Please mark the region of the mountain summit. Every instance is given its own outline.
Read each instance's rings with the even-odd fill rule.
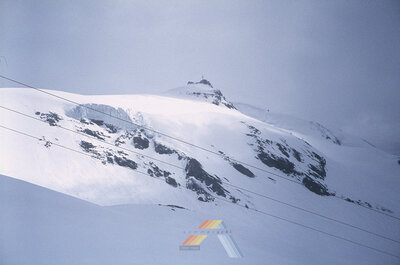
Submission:
[[[344,136],[338,136],[323,128],[307,122],[297,121],[284,116],[270,116],[264,121],[254,115],[250,117],[245,114],[247,109],[238,104],[239,111],[222,95],[221,91],[209,85],[209,81],[204,79],[169,91],[167,96],[152,95],[96,96],[86,96],[54,91],[57,96],[72,98],[81,104],[67,104],[58,98],[41,94],[26,88],[0,89],[1,104],[33,117],[32,119],[3,110],[1,115],[11,128],[29,132],[34,128],[35,136],[41,140],[20,139],[20,137],[0,130],[0,137],[6,145],[2,147],[0,154],[4,159],[0,169],[5,174],[102,205],[154,202],[192,208],[200,202],[214,202],[218,197],[243,206],[263,207],[259,200],[231,186],[232,185],[258,190],[287,199],[291,193],[287,193],[288,181],[297,183],[296,196],[316,195],[341,198],[349,203],[360,205],[378,211],[391,213],[396,211],[396,193],[389,190],[396,185],[385,186],[385,183],[396,182],[399,170],[397,160]],[[378,192],[369,192],[371,188],[376,189],[378,177],[386,196],[380,196]],[[80,153],[62,152],[56,144],[63,145]],[[18,157],[18,163],[30,164],[29,168],[17,166],[13,157]],[[48,164],[46,175],[42,173],[42,162]],[[379,172],[383,167],[388,171],[383,177]],[[80,161],[72,165],[66,164],[62,161]],[[357,157],[357,164],[348,163]],[[31,163],[36,157],[41,163]],[[358,165],[363,164],[361,173]],[[193,146],[200,146],[203,151]]]
[[[212,89],[213,87],[211,83],[209,83],[211,82],[203,78],[198,82],[196,82],[188,81],[187,85],[196,84],[202,84],[210,86]]]
[[[29,259],[37,262],[4,261],[4,253],[14,260],[13,253],[23,253],[32,246],[44,246],[30,251],[33,257],[47,259],[50,245],[62,261],[67,253],[86,261],[86,255],[97,254],[89,259],[91,264],[127,263],[144,264],[189,264],[192,257],[206,259],[205,264],[263,264],[269,259],[274,264],[322,264],[343,264],[343,259],[349,264],[394,264],[393,257],[378,255],[369,248],[353,247],[345,241],[363,242],[367,240],[371,247],[397,254],[398,246],[384,237],[400,238],[400,230],[396,219],[400,217],[400,203],[398,189],[400,185],[398,158],[382,152],[360,140],[324,127],[318,123],[305,121],[239,103],[232,104],[205,79],[170,91],[165,95],[83,95],[47,90],[42,92],[29,88],[4,88],[0,89],[0,146],[0,208],[3,212],[0,216],[0,242],[12,242],[0,245],[0,264],[43,264],[42,260]],[[226,220],[245,256],[237,263],[227,258],[217,240],[211,238],[201,245],[202,252],[186,254],[176,249],[186,237],[182,232],[206,220]],[[105,253],[111,249],[117,252],[109,258],[119,257],[121,262],[97,262],[98,252]],[[162,250],[156,254],[162,261],[154,260],[148,246]],[[57,194],[53,191],[73,196],[79,200]],[[360,223],[362,230],[352,229]],[[4,176],[31,183],[23,183]],[[375,238],[379,232],[384,238]],[[53,260],[52,264],[65,264]],[[360,233],[369,230],[374,234]]]
[[[195,99],[208,102],[214,104],[218,106],[224,106],[230,109],[236,109],[234,105],[229,101],[225,97],[219,89],[215,89],[212,85],[211,82],[203,78],[197,82],[189,81],[186,86],[177,88],[167,91],[167,95],[174,96],[172,97],[186,98],[191,100]]]

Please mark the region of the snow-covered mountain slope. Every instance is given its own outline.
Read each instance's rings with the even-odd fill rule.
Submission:
[[[184,202],[191,206],[193,200],[211,202],[216,197],[255,206],[253,197],[228,184],[268,194],[282,194],[276,187],[299,186],[294,189],[307,193],[311,192],[319,195],[336,196],[376,209],[391,212],[396,210],[398,199],[394,188],[399,182],[399,168],[395,158],[367,146],[352,146],[341,144],[340,140],[325,128],[324,133],[330,135],[329,139],[318,134],[322,126],[317,128],[317,133],[311,134],[313,129],[299,126],[300,134],[284,126],[280,127],[251,118],[234,109],[221,105],[210,104],[194,96],[196,100],[149,95],[97,96],[84,96],[54,91],[50,92],[83,104],[79,106],[31,89],[1,89],[1,105],[35,117],[43,123],[1,108],[2,124],[24,132],[29,132],[43,141],[37,141],[1,129],[3,163],[1,169],[3,173],[74,196],[104,205],[149,202],[178,204]],[[220,155],[204,151],[182,142],[171,139],[168,135],[207,149]],[[51,142],[60,144],[89,155],[85,156],[79,153],[69,152],[56,146]],[[257,168],[285,177],[304,185],[294,185],[286,180]],[[307,140],[303,138],[304,131],[309,132]],[[294,122],[282,118],[282,123]],[[20,167],[21,162],[30,167]],[[148,174],[158,179],[150,178],[144,174]]]
[[[20,113],[0,108],[0,125],[40,138],[36,139],[0,127],[0,173],[104,206],[126,204],[151,204],[178,205],[205,217],[209,211],[223,215],[229,212],[232,220],[246,211],[259,218],[258,213],[244,208],[256,209],[335,233],[353,236],[361,241],[384,247],[388,244],[370,235],[348,231],[346,227],[329,224],[305,213],[259,196],[251,192],[268,196],[363,228],[396,239],[400,238],[399,224],[396,220],[378,213],[400,217],[400,197],[397,191],[400,184],[400,167],[395,158],[368,145],[334,133],[320,126],[309,128],[302,123],[293,123],[289,117],[279,116],[280,123],[273,124],[246,115],[235,108],[222,94],[203,82],[174,90],[162,95],[130,95],[86,96],[56,91],[45,90],[59,98],[27,88],[0,88],[0,105]],[[280,260],[282,264],[294,264],[289,261]],[[388,248],[396,252],[397,244]],[[79,103],[79,106],[60,97]],[[259,244],[267,244],[267,237]],[[199,146],[210,151],[194,147]]]
[[[0,264],[7,264],[122,264],[322,264],[398,264],[396,259],[332,238],[268,217],[243,208],[238,208],[227,202],[219,206],[208,205],[195,211],[160,205],[123,205],[107,207],[100,206],[15,179],[0,175],[0,208],[2,212],[0,216]],[[186,231],[191,231],[204,221],[204,218],[217,218],[225,221],[245,257],[238,259],[229,258],[216,236],[208,236],[202,244],[200,251],[179,251],[178,247],[188,235]],[[297,218],[311,223],[316,227],[326,227],[332,232],[362,240],[373,246],[383,247],[395,253],[398,249],[395,245],[379,240],[372,240],[352,230],[346,230],[339,226],[331,226],[328,221],[313,221],[299,212]]]
[[[203,79],[198,82],[189,81],[186,86],[172,89],[164,93],[164,95],[173,97],[178,98],[183,98],[193,100],[198,100],[204,102],[208,102],[220,106],[218,105],[224,106],[231,109],[235,109],[235,107],[232,103],[228,101],[219,89],[215,89],[209,81],[205,79]]]
[[[317,122],[313,121],[308,121],[285,114],[273,112],[268,109],[263,109],[244,103],[235,102],[234,105],[239,111],[249,116],[269,124],[288,131],[296,136],[316,145],[329,142],[339,145],[341,145],[365,147],[372,144],[369,144],[360,138],[345,134],[339,130],[335,130],[329,129]]]

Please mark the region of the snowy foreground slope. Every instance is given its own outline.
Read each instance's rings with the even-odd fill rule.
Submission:
[[[289,224],[289,225],[244,209],[239,209],[229,204],[222,204],[221,207],[210,206],[198,211],[188,210],[155,205],[140,205],[100,206],[37,186],[0,175],[0,206],[2,210],[0,232],[0,264],[7,264],[221,264],[398,264],[397,260],[320,235]],[[179,251],[178,246],[188,236],[182,232],[192,229],[204,220],[204,216],[226,220],[238,244],[245,256],[240,259],[232,259],[228,257],[216,237],[210,236],[202,243],[201,251]],[[382,244],[355,234],[353,236],[375,245]],[[384,244],[387,250],[396,251],[396,247]],[[333,231],[344,233],[341,229],[329,227]],[[331,226],[325,222],[319,222],[318,226]]]
[[[286,264],[398,264],[398,259],[253,211],[258,210],[398,255],[400,251],[400,244],[319,217],[258,196],[249,190],[400,241],[400,221],[382,214],[400,217],[400,166],[394,157],[374,148],[360,139],[332,131],[315,122],[308,122],[277,114],[266,114],[254,107],[231,103],[216,89],[205,81],[169,91],[162,95],[85,96],[56,91],[45,91],[82,104],[78,105],[28,88],[14,88],[0,89],[0,105],[21,114],[0,107],[0,125],[34,136],[39,140],[0,127],[0,174],[44,187],[39,187],[2,176],[1,207],[4,212],[1,229],[0,254],[6,264],[12,264],[20,258],[23,264],[65,263],[88,264],[109,263],[124,264]],[[179,251],[178,247],[185,239],[183,232],[198,227],[205,219],[222,219],[231,228],[244,257],[239,260],[229,259],[216,238],[211,237],[205,240],[200,251]],[[189,145],[167,136],[172,136],[193,144]],[[35,245],[36,251],[29,249],[28,245]],[[194,144],[212,152],[195,148]],[[72,198],[52,191],[66,194],[79,199]]]

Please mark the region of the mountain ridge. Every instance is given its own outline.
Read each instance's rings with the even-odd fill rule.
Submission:
[[[102,141],[112,141],[116,148],[106,147],[89,139],[80,137],[77,142],[67,144],[92,156],[105,165],[113,167],[117,166],[131,170],[142,170],[153,176],[164,178],[166,184],[174,188],[192,190],[199,201],[214,201],[215,196],[221,196],[237,203],[250,205],[254,203],[241,194],[222,183],[233,181],[243,183],[239,176],[251,179],[265,173],[247,165],[254,165],[292,179],[318,195],[336,195],[351,202],[372,208],[386,211],[390,207],[380,206],[372,206],[372,202],[338,192],[337,188],[332,189],[325,183],[330,179],[329,170],[329,163],[324,155],[308,143],[285,129],[282,131],[275,126],[271,126],[260,121],[255,122],[234,109],[224,108],[207,100],[203,101],[195,97],[195,102],[187,97],[183,99],[149,95],[115,96],[73,96],[77,98],[81,98],[81,102],[97,102],[74,106],[70,104],[64,105],[57,111],[45,108],[45,112],[39,111],[40,107],[28,108],[36,117],[52,127],[63,126],[80,133]],[[176,142],[155,131],[149,131],[143,128],[153,127],[155,121],[160,122],[162,129],[169,128],[167,135],[179,128],[186,133],[205,124],[214,124],[217,128],[214,134],[203,130],[199,137],[193,137],[194,145],[205,146],[202,134],[215,139],[208,142],[207,148],[220,155],[218,165],[225,164],[222,171],[217,169],[204,154],[200,155],[195,149],[180,142]],[[132,156],[123,150],[118,151],[118,146],[134,149],[162,160],[166,159],[170,164],[178,164],[182,168],[192,168],[192,170],[177,171],[145,158]],[[220,132],[233,125],[235,130],[229,130],[231,134],[247,153],[240,157],[236,156],[238,149],[223,144],[219,148],[215,145],[228,135]],[[120,103],[110,105],[104,103],[117,98]],[[45,148],[51,148],[50,139],[46,138]],[[328,144],[341,145],[325,138]],[[167,119],[175,125],[164,126]],[[276,176],[271,175],[270,179],[276,182]],[[137,109],[129,107],[133,102]],[[225,177],[233,174],[234,179]],[[117,116],[120,120],[115,120],[112,116]],[[159,201],[162,203],[177,203],[173,202]],[[182,137],[185,141],[190,137]],[[196,120],[189,120],[194,116]],[[121,203],[128,202],[123,199]],[[110,116],[100,113],[108,113]],[[234,131],[240,130],[239,134]],[[125,119],[129,122],[121,121]]]

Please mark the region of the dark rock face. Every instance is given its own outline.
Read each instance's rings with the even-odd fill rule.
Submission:
[[[165,171],[161,169],[156,165],[152,162],[150,162],[149,165],[151,168],[148,169],[148,171],[149,175],[159,177],[167,177],[171,175],[171,173],[167,171]]]
[[[62,118],[57,114],[53,112],[45,113],[35,112],[35,114],[39,116],[41,120],[45,121],[51,126],[57,126],[57,124]]]
[[[154,142],[155,150],[158,154],[173,154],[174,152],[175,151],[171,149],[164,145]]]
[[[112,153],[108,152],[106,152],[106,159],[108,163],[113,164],[114,164],[113,155]]]
[[[193,84],[202,84],[210,86],[212,88],[213,88],[212,84],[207,80],[203,78],[203,79],[198,82],[194,82],[190,81],[187,83],[188,85]]]
[[[91,122],[101,127],[103,127],[104,126],[109,133],[114,133],[118,132],[118,128],[115,126],[111,124],[106,123],[102,120],[92,119],[90,119]]]
[[[293,147],[292,150],[293,155],[298,162],[302,162],[301,155],[302,154],[295,149]]]
[[[294,177],[302,181],[302,184],[311,191],[319,195],[333,195],[328,190],[328,188],[318,180],[324,180],[326,176],[326,160],[320,155],[315,152],[310,145],[305,142],[303,147],[304,149],[302,153],[288,145],[285,139],[283,139],[279,142],[272,141],[268,139],[262,139],[260,130],[259,130],[253,126],[246,124],[251,133],[245,134],[252,138],[254,142],[248,145],[253,146],[256,153],[257,153],[256,157],[264,164],[269,167],[275,168],[288,175]],[[304,166],[309,169],[304,170]]]
[[[175,179],[170,176],[171,174],[170,172],[160,169],[159,167],[152,162],[150,162],[149,165],[151,168],[148,169],[147,172],[150,176],[155,177],[164,177],[166,183],[176,188],[177,187],[179,186]]]
[[[232,103],[227,101],[220,90],[214,90],[214,99],[212,103],[216,105],[220,105],[221,104],[229,108],[230,109],[236,109]]]
[[[137,169],[137,163],[127,158],[123,157],[119,157],[115,155],[114,156],[114,161],[120,166],[126,167],[130,168],[134,170]]]
[[[130,131],[127,130],[116,138],[115,141],[115,145],[119,146],[126,143],[127,141],[132,139],[132,143],[135,148],[143,150],[148,148],[150,144],[150,141],[146,134],[141,130],[138,129]]]
[[[164,206],[166,206],[173,208],[183,209],[187,209],[186,208],[181,206],[170,204]],[[159,204],[159,205],[163,206],[164,205]]]
[[[242,165],[238,163],[232,163],[232,165],[236,170],[245,175],[251,178],[254,178],[255,177],[254,173],[247,168]]]
[[[50,148],[52,144],[50,141],[45,141],[44,147],[45,146],[46,148]]]
[[[232,196],[230,196],[230,200],[234,203],[236,203],[241,200]]]
[[[138,167],[138,163],[128,158],[128,154],[120,150],[106,149],[101,146],[96,146],[89,142],[81,141],[80,144],[81,148],[86,152],[94,155],[93,157],[100,160],[104,165],[109,164],[115,164],[119,166],[129,168],[135,171]],[[134,130],[130,131],[127,131],[116,138],[115,143],[118,146],[126,143],[126,139],[131,139],[135,148],[141,149],[145,149],[150,146],[150,142],[142,130]],[[144,166],[147,167],[147,174],[151,176],[151,177],[164,178],[166,183],[176,188],[180,185],[172,176],[171,172],[162,169],[152,162],[149,162],[149,164],[143,163]],[[112,128],[101,120],[93,120],[81,119],[79,123],[87,125],[92,125],[105,126],[102,130],[106,129],[109,133]],[[109,136],[100,131],[94,131],[87,128],[80,131],[102,140]],[[177,153],[177,152],[163,145],[159,144],[155,146],[159,153],[168,154]],[[178,157],[182,158],[178,153]]]
[[[309,164],[309,168],[310,168],[309,174],[317,178],[324,180],[326,176],[326,172],[325,168],[326,164],[326,160],[325,159],[314,152],[312,152],[312,156],[318,163],[318,165]]]
[[[245,175],[251,178],[254,178],[255,176],[253,172],[244,166],[233,159],[226,155],[223,151],[219,150],[218,153],[222,156],[224,160],[229,162],[229,164],[235,168],[238,171],[244,175]]]
[[[104,141],[105,140],[104,136],[105,137],[103,133],[97,131],[93,131],[89,129],[85,128],[87,129],[85,129],[81,132],[85,132],[84,133],[99,139]]]
[[[276,143],[276,144],[283,155],[284,154],[288,159],[290,156],[287,151],[289,150],[283,145],[279,143]]]
[[[80,145],[86,152],[90,152],[95,146],[89,142],[83,141],[82,142],[81,140]]]
[[[105,126],[108,132],[111,133],[116,133],[118,132],[118,128],[115,126],[114,125],[105,123]]]
[[[93,158],[100,159],[98,160],[103,160],[101,155],[96,148],[96,146],[89,142],[83,141],[83,139],[80,143],[80,146],[84,151],[93,155]],[[106,161],[102,161],[103,165],[105,162]]]
[[[300,152],[295,149],[290,147],[285,141],[279,142],[274,142],[267,139],[263,139],[260,137],[261,133],[258,129],[253,126],[249,125],[250,133],[246,136],[252,137],[256,142],[256,146],[257,158],[261,161],[267,166],[276,168],[286,174],[291,174],[299,176],[305,175],[305,173],[309,174],[316,178],[323,179],[326,177],[326,160],[315,152],[311,151],[307,151],[308,157],[316,162],[308,164],[309,170],[306,172],[301,172],[296,169],[295,162],[305,163]],[[273,152],[274,147],[275,149],[276,147],[283,156],[281,156]]]
[[[157,169],[153,169],[155,168],[151,169],[149,168],[147,171],[148,174],[153,177],[155,176],[156,177],[160,177],[164,175],[158,170],[158,166]]]
[[[132,138],[134,135],[134,133],[126,131],[124,134],[122,134],[116,138],[115,143],[116,146],[119,146],[126,143],[126,140],[132,139]]]
[[[104,125],[104,121],[100,120],[92,119],[90,119],[92,122],[99,126],[100,126]]]
[[[221,180],[216,176],[212,176],[205,171],[199,161],[193,158],[187,158],[187,164],[185,168],[186,174],[186,178],[189,179],[192,177],[201,183],[204,183],[210,191],[215,192],[218,196],[226,197],[227,190],[224,189],[221,184],[222,184]],[[209,194],[199,185],[195,185],[195,183],[191,183],[188,188],[193,190],[199,193],[199,192],[203,194],[205,193]]]
[[[186,187],[186,188],[195,192],[199,195],[198,200],[201,201],[205,202],[214,201],[215,198],[208,193],[199,183],[197,180],[192,177],[191,177],[187,180]]]
[[[303,178],[302,182],[306,188],[315,193],[319,195],[328,196],[334,194],[329,193],[325,185],[324,185],[319,182],[318,182],[307,176]]]
[[[165,205],[161,204],[157,204],[160,206],[170,207],[172,211],[175,211],[177,209],[187,210],[187,208],[181,206],[170,204]]]
[[[178,185],[178,184],[174,178],[167,176],[165,178],[166,183],[176,188]]]
[[[133,170],[137,169],[138,165],[136,162],[124,156],[128,155],[127,154],[121,151],[114,152],[113,150],[102,150],[101,147],[97,147],[91,143],[85,141],[81,141],[80,144],[81,148],[86,152],[95,155],[94,158],[101,160],[103,164],[114,164],[114,162],[118,165],[122,167],[126,167],[131,169]]]
[[[135,148],[143,150],[143,149],[147,149],[149,146],[149,140],[147,138],[138,136],[134,136],[136,137],[133,137],[133,141],[134,145]]]
[[[213,88],[213,87],[209,81],[205,79],[203,79],[198,82],[198,83],[202,84],[207,85]]]
[[[221,91],[217,89],[214,89],[207,93],[201,92],[193,92],[189,94],[199,97],[202,97],[206,99],[212,99],[211,103],[217,105],[223,105],[231,109],[236,109],[233,104],[226,99],[223,95]],[[194,82],[190,81],[187,83],[188,85],[195,84],[201,84],[206,85],[212,88],[213,88],[212,84],[207,80],[203,79],[198,82]]]
[[[290,161],[287,159],[282,157],[278,157],[273,154],[269,154],[264,152],[265,151],[261,151],[257,156],[264,164],[270,167],[274,167],[287,174],[293,174],[298,175],[299,173],[294,168],[294,164]]]

